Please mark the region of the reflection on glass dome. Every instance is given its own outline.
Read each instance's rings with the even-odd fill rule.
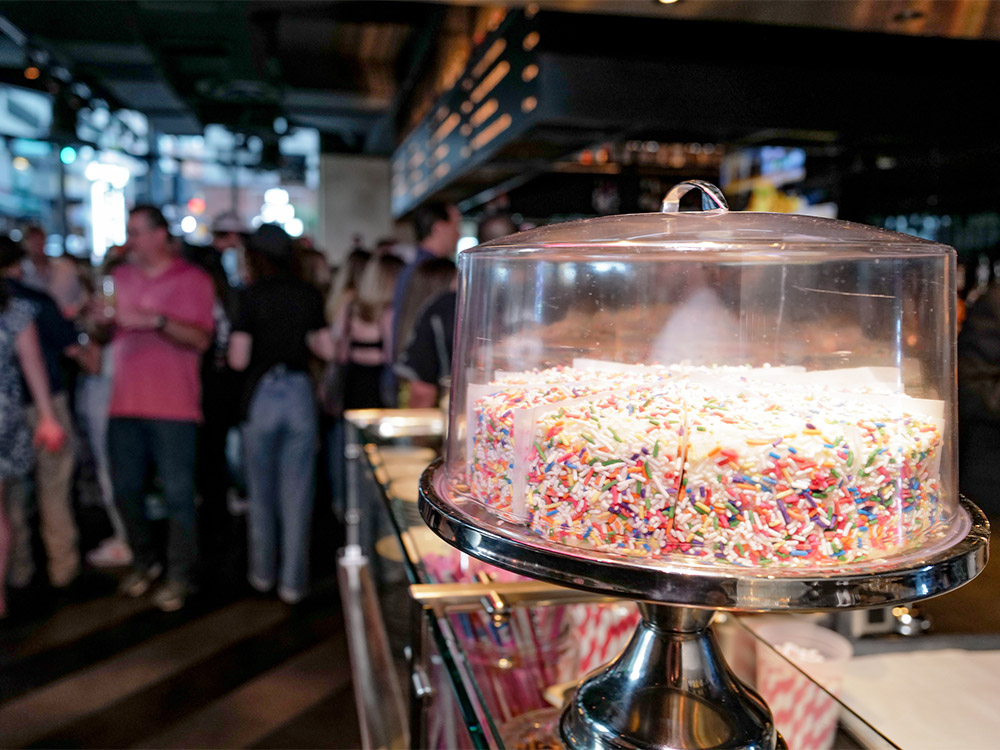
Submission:
[[[619,216],[547,227],[485,244],[462,255],[447,469],[449,487],[553,542],[582,546],[599,553],[748,567],[836,567],[929,548],[949,536],[956,509],[954,442],[954,251],[944,246],[863,226],[823,219],[716,211]]]

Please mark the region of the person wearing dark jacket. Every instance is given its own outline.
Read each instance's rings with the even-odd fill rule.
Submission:
[[[1000,514],[1000,287],[992,286],[969,310],[958,339],[959,447],[959,483],[961,492],[977,504],[990,515]]]
[[[188,261],[206,271],[212,279],[216,295],[213,307],[214,333],[211,345],[203,355],[200,368],[202,421],[198,429],[198,442],[196,466],[196,489],[201,498],[198,514],[200,555],[203,575],[210,575],[219,570],[226,558],[228,519],[227,508],[230,488],[233,483],[228,467],[226,448],[230,430],[238,425],[239,405],[242,377],[229,368],[226,359],[230,334],[238,313],[239,291],[233,284],[233,276],[229,273],[242,258],[245,229],[236,213],[228,212],[216,217],[212,226],[212,244],[205,246],[184,245],[182,254]]]

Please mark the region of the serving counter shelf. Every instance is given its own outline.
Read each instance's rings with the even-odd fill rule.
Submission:
[[[445,543],[420,520],[418,509],[419,475],[436,454],[444,423],[439,412],[384,411],[347,414],[351,437],[348,442],[356,519],[384,509],[391,532],[355,553],[374,560],[377,574],[365,587],[366,611],[377,609],[384,620],[376,626],[362,619],[355,640],[383,650],[375,656],[352,652],[352,658],[381,666],[381,677],[359,692],[368,702],[358,708],[363,722],[401,728],[394,741],[376,742],[380,731],[372,728],[373,746],[432,748],[560,748],[558,722],[561,702],[585,674],[616,655],[626,644],[639,618],[635,604],[612,596],[563,587],[510,574],[464,555]],[[856,711],[835,698],[755,634],[756,616],[721,613],[713,625],[722,655],[738,678],[751,687],[756,686],[758,655],[780,663],[798,692],[793,699],[826,705],[837,721],[833,748],[891,748],[898,747],[865,719],[864,706]],[[360,683],[374,675],[371,668],[354,666]],[[386,622],[397,622],[396,633],[383,637]],[[782,727],[783,713],[777,712],[778,730],[786,733],[795,729]],[[393,707],[393,691],[409,698]],[[780,615],[782,619],[812,619],[816,616]],[[363,507],[366,495],[382,508]],[[387,660],[395,663],[395,670],[385,668]],[[384,713],[395,711],[400,715],[389,719]]]

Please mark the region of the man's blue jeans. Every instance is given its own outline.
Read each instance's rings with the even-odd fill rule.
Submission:
[[[255,587],[265,589],[277,582],[284,597],[298,599],[306,593],[308,582],[309,538],[313,505],[317,436],[317,412],[311,379],[305,373],[285,370],[280,365],[264,375],[255,388],[243,430],[248,492],[249,576]]]
[[[115,417],[110,419],[108,427],[108,449],[115,501],[122,516],[133,553],[134,568],[148,572],[159,560],[153,538],[151,522],[146,513],[145,492],[149,466],[154,465],[161,481],[168,517],[167,578],[190,587],[197,558],[197,535],[194,479],[197,427],[196,422]]]

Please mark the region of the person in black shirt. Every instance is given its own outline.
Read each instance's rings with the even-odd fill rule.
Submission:
[[[1000,499],[997,500],[996,489],[1000,480],[1000,463],[996,460],[1000,452],[1000,286],[992,285],[970,308],[958,337],[957,354],[959,429],[959,487],[962,494],[968,497],[990,516],[1000,514]]]
[[[212,226],[212,243],[204,247],[183,243],[181,250],[182,256],[191,263],[200,267],[211,276],[215,293],[213,308],[214,332],[211,345],[203,355],[200,368],[202,421],[198,428],[195,482],[201,501],[198,511],[198,536],[203,573],[209,575],[223,566],[228,525],[227,502],[230,488],[233,482],[228,465],[226,447],[230,430],[237,425],[241,378],[229,368],[226,359],[229,338],[238,307],[239,291],[232,282],[234,277],[229,270],[236,270],[230,260],[237,261],[233,253],[242,254],[244,229],[238,217],[231,211],[216,217]]]
[[[453,277],[452,288],[430,298],[417,314],[410,337],[396,359],[393,370],[396,375],[409,382],[409,407],[414,408],[432,407],[438,404],[442,382],[451,375],[451,363],[457,299]],[[517,226],[507,214],[491,214],[480,222],[476,233],[480,243],[506,236],[517,231]]]
[[[228,348],[228,362],[234,370],[247,372],[241,402],[249,500],[249,581],[256,590],[267,591],[277,584],[280,599],[293,604],[306,596],[308,584],[308,554],[317,436],[317,414],[313,385],[307,370],[312,354],[328,361],[333,356],[333,343],[324,318],[321,293],[293,275],[293,251],[291,238],[277,225],[264,225],[247,239],[248,259],[256,279],[245,291]]]
[[[438,401],[438,390],[443,380],[451,376],[451,362],[454,332],[457,294],[453,289],[443,293],[430,301],[419,314],[410,341],[395,364],[394,371],[400,378],[410,381],[410,404],[412,408],[433,407]]]

